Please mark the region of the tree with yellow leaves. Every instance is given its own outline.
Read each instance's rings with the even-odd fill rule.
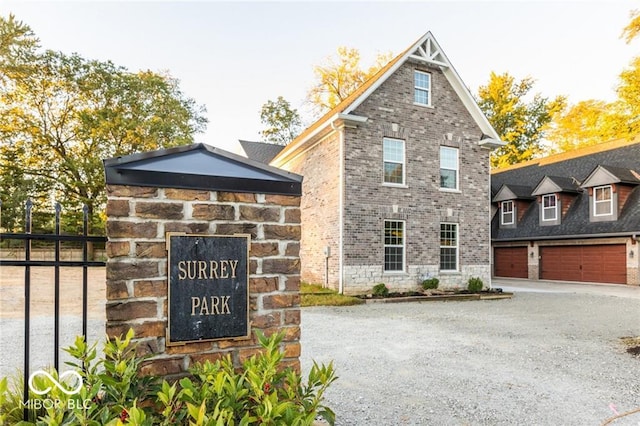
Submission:
[[[558,115],[553,125],[553,130],[549,132],[548,137],[553,146],[552,151],[562,152],[609,141],[615,139],[631,138],[640,133],[640,57],[636,57],[631,61],[630,66],[621,72],[616,90],[618,100],[607,102],[593,99],[579,102]],[[628,44],[640,34],[640,11],[636,10],[631,12],[631,21],[623,30],[622,36]]]
[[[374,64],[365,70],[360,66],[360,53],[357,49],[340,46],[337,50],[337,58],[327,57],[324,64],[315,66],[314,71],[317,81],[307,94],[307,100],[316,107],[320,114],[333,108],[357,89],[362,84],[377,73],[384,65],[392,59],[392,53],[378,54]]]

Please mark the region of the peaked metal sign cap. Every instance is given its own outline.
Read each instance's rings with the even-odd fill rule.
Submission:
[[[260,163],[218,148],[199,143],[196,144],[129,155],[104,160],[105,176],[107,185],[126,185],[236,192],[264,193],[301,196],[302,176]]]

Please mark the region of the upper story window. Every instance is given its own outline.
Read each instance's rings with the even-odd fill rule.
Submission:
[[[441,223],[440,228],[440,271],[457,271],[458,257],[458,225],[453,223]]]
[[[458,154],[458,149],[456,148],[441,146],[440,149],[440,188],[445,189],[458,190],[458,171],[459,167]]]
[[[428,73],[416,70],[414,72],[414,103],[427,106],[431,106],[431,75]]]
[[[556,221],[558,216],[557,211],[557,198],[555,194],[551,194],[547,195],[542,195],[542,221]]]
[[[593,214],[595,216],[607,216],[613,214],[613,208],[612,185],[605,185],[607,186],[594,187],[593,192],[594,193],[593,202],[594,207]]]
[[[404,271],[404,254],[405,248],[404,229],[405,221],[385,220],[384,223],[384,272],[399,272]]]
[[[405,142],[402,140],[387,138],[383,138],[383,151],[384,183],[391,184],[404,185],[405,181]]]
[[[502,201],[501,204],[501,225],[507,225],[514,224],[514,205],[513,201]]]

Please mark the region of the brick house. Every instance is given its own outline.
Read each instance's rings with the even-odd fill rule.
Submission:
[[[638,242],[640,235],[640,139],[614,141],[519,164],[493,172],[491,177],[493,196],[492,240],[495,276],[535,279],[628,284],[640,285]]]
[[[503,144],[431,33],[427,33],[389,63],[351,95],[309,127],[271,160],[270,165],[303,175],[301,258],[303,281],[319,283],[345,293],[363,293],[382,281],[395,290],[414,288],[424,276],[438,276],[442,286],[462,286],[472,276],[481,277],[487,286],[491,279],[489,155],[492,149]]]

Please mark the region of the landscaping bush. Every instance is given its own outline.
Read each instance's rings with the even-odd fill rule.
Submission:
[[[196,364],[190,371],[191,376],[172,383],[152,377],[140,377],[139,368],[144,359],[135,356],[135,345],[129,344],[134,332],[130,331],[124,339],[116,339],[105,344],[105,358],[92,365],[96,355],[95,346],[88,348],[83,338],[77,338],[74,346],[66,350],[78,360],[78,370],[82,376],[84,385],[78,394],[67,395],[54,386],[45,396],[32,395],[34,399],[51,399],[61,402],[46,405],[42,411],[32,411],[32,420],[22,422],[21,387],[8,388],[6,378],[0,379],[0,424],[44,425],[55,424],[112,425],[226,425],[230,424],[251,425],[312,425],[318,415],[333,425],[336,417],[331,409],[321,404],[325,390],[336,378],[332,362],[327,366],[314,363],[304,384],[299,374],[281,364],[285,354],[279,349],[284,333],[275,334],[270,337],[255,333],[264,351],[244,362],[242,369],[236,369],[230,355],[213,363]],[[86,368],[79,367],[82,362],[86,362]],[[58,377],[54,370],[52,377]]]
[[[376,285],[375,285],[372,290],[372,295],[381,297],[385,297],[389,295],[389,290],[385,284],[384,283],[380,283]]]
[[[468,281],[468,291],[473,292],[471,293],[476,293],[480,292],[483,288],[483,281],[478,277],[470,277]]]
[[[422,287],[424,290],[433,289],[437,289],[439,285],[439,279],[435,277],[431,277],[433,278],[429,278],[422,281]]]

